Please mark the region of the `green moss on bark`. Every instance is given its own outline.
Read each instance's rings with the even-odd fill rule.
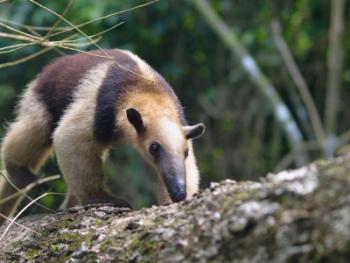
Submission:
[[[20,258],[30,262],[41,261],[65,262],[69,259],[78,262],[107,262],[111,261],[128,262],[192,262],[196,261],[213,262],[347,262],[350,254],[350,163],[348,158],[342,157],[329,162],[322,161],[295,171],[290,171],[268,176],[261,183],[225,181],[219,184],[214,184],[192,200],[164,207],[154,207],[133,212],[107,206],[95,206],[76,208],[50,216],[33,219],[23,219],[19,222],[42,234],[38,236],[29,231],[24,233],[20,241],[13,237],[24,230],[15,225],[2,242],[0,262],[15,262]]]

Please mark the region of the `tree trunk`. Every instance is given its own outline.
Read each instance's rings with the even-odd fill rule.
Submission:
[[[236,182],[229,180],[214,184],[192,200],[167,206],[153,207],[136,211],[130,211],[104,205],[97,206],[77,207],[57,214],[31,216],[18,220],[19,224],[26,226],[29,230],[14,224],[0,242],[0,262],[227,262],[348,262],[350,254],[350,157],[339,157],[331,161],[320,161],[294,171],[286,171],[276,174],[270,174],[259,182]],[[0,233],[4,233],[6,225],[0,229]]]

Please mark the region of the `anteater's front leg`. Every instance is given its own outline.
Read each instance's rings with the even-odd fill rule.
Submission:
[[[105,179],[103,173],[103,154],[106,150],[106,146],[100,144],[95,141],[90,127],[85,127],[85,124],[80,122],[83,113],[85,108],[68,111],[60,123],[54,134],[54,148],[56,152],[58,163],[61,171],[68,186],[68,198],[65,202],[69,207],[76,203],[70,201],[76,200],[77,204],[111,203],[117,206],[124,207],[131,207],[126,201],[115,197],[108,192],[105,186]]]

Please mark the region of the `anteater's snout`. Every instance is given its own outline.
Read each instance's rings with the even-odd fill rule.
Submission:
[[[176,187],[176,188],[172,195],[171,193],[171,198],[173,202],[178,202],[182,201],[186,199],[186,191],[185,187]]]
[[[183,174],[178,175],[168,174],[163,174],[163,179],[167,188],[170,197],[173,202],[178,202],[182,201],[186,199],[186,184],[185,179]]]

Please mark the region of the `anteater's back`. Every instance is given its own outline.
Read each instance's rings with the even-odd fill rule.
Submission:
[[[117,99],[124,90],[133,87],[141,88],[148,85],[153,86],[149,81],[148,77],[151,71],[157,82],[156,86],[166,91],[176,99],[169,85],[154,71],[143,61],[130,52],[116,49],[115,50],[97,51],[86,54],[84,53],[62,57],[55,60],[44,68],[42,72],[38,77],[36,83],[33,88],[37,97],[46,107],[52,118],[51,128],[54,130],[62,116],[65,109],[67,109],[74,100],[74,95],[83,79],[87,77],[91,69],[102,63],[110,63],[109,68],[101,87],[95,87],[100,89],[98,101],[103,100],[101,103],[107,103]],[[114,59],[106,58],[107,56]]]

